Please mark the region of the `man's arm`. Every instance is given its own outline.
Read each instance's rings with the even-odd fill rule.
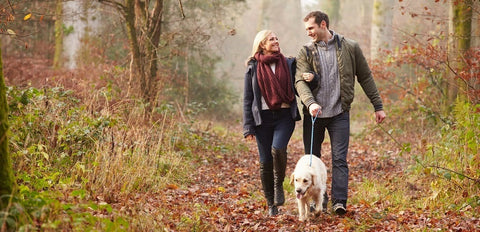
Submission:
[[[372,75],[372,73],[365,58],[361,49],[356,42],[354,48],[355,53],[356,65],[356,73],[357,79],[365,93],[370,100],[375,110],[375,122],[379,123],[383,122],[386,117],[386,113],[383,109],[382,101]]]
[[[306,48],[302,47],[299,52],[297,56],[297,65],[295,77],[295,87],[301,100],[305,106],[309,107],[311,105],[315,103],[315,99],[310,88],[308,84],[305,80],[302,74],[305,73],[312,73],[315,71],[311,69],[311,65],[309,64],[307,59],[307,55]]]
[[[366,60],[361,49],[357,43],[355,43],[354,46],[356,73],[357,79],[363,90],[371,102],[374,107],[375,111],[383,110],[383,105],[377,88],[373,78],[372,73]]]

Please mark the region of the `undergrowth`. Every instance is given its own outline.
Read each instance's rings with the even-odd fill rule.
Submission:
[[[450,210],[464,210],[478,216],[479,212],[470,210],[480,206],[480,117],[478,113],[480,110],[480,105],[472,105],[468,103],[457,102],[452,113],[455,123],[442,126],[438,132],[439,141],[427,143],[422,152],[414,156],[416,163],[410,167],[412,172],[418,176],[419,180],[426,179],[430,181],[430,193],[426,196],[424,206],[445,211]]]
[[[380,86],[390,85],[385,94],[387,118],[385,122],[379,125],[368,125],[358,137],[367,144],[375,142],[373,149],[392,160],[402,160],[393,169],[381,170],[378,177],[364,179],[352,199],[352,203],[370,206],[373,214],[380,220],[394,216],[397,221],[406,220],[410,216],[426,213],[431,217],[437,219],[448,218],[448,214],[455,214],[467,218],[479,218],[480,211],[480,105],[458,100],[449,106],[444,101],[443,93],[444,70],[441,63],[436,66],[430,64],[423,66],[418,62],[420,54],[408,54],[402,57],[398,55],[373,68],[376,76],[382,76],[386,78],[380,81]],[[425,63],[434,62],[429,58],[425,58]],[[402,228],[408,230],[412,228]]]
[[[72,91],[61,88],[37,89],[32,87],[23,89],[10,87],[7,93],[10,111],[10,150],[13,161],[17,185],[17,189],[13,196],[1,196],[10,199],[10,204],[0,215],[0,225],[6,224],[10,230],[21,231],[39,230],[46,231],[68,230],[79,231],[108,231],[129,230],[139,226],[138,218],[133,218],[124,212],[115,212],[112,205],[128,196],[141,192],[157,192],[169,185],[180,186],[188,182],[186,170],[198,157],[197,153],[216,152],[226,153],[235,147],[234,143],[225,142],[225,132],[217,126],[206,130],[198,130],[199,126],[190,121],[179,120],[175,107],[166,103],[158,106],[150,116],[146,118],[143,105],[135,100],[117,102],[109,105],[93,106],[94,100],[77,98]]]

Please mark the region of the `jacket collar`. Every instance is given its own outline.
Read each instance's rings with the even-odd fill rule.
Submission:
[[[336,42],[337,43],[337,47],[340,51],[342,47],[342,41],[344,38],[345,37],[341,35],[336,33],[332,30],[329,31],[333,34],[333,38]],[[320,46],[318,42],[310,41],[304,46],[307,46],[310,50],[317,49],[317,46]]]

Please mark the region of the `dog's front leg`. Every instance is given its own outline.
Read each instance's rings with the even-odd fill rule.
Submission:
[[[307,218],[306,203],[304,201],[297,199],[298,208],[299,212],[299,221],[305,221]]]
[[[323,192],[320,193],[322,194],[319,194],[315,196],[314,195],[314,200],[316,205],[314,214],[316,218],[317,217],[321,214],[321,213],[323,209]]]

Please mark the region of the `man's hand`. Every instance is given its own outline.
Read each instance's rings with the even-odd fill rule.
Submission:
[[[315,117],[321,115],[322,111],[321,112],[322,107],[319,105],[315,103],[314,103],[309,106],[309,112],[311,115],[311,116]]]
[[[375,118],[377,123],[379,123],[383,122],[386,117],[386,113],[382,110],[378,111],[376,111],[375,114]]]

